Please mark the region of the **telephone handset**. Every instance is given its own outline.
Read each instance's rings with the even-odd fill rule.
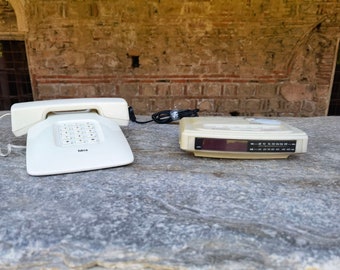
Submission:
[[[77,99],[65,99],[25,102],[12,105],[11,112],[12,131],[17,137],[27,133],[26,166],[29,175],[49,175],[92,170],[126,165],[133,162],[134,158],[130,147],[119,125],[126,126],[129,122],[128,106],[125,100],[121,98],[81,98]]]

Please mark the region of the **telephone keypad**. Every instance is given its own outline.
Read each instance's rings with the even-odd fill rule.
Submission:
[[[86,144],[91,144],[98,143],[99,139],[95,123],[92,121],[76,121],[72,122],[59,123],[58,127],[58,132],[60,140],[60,144],[63,146],[72,146]]]

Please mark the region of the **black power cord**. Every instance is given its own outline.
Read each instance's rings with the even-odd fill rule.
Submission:
[[[159,124],[166,124],[180,119],[184,117],[197,117],[198,115],[199,109],[189,110],[190,109],[184,110],[164,110],[153,114],[152,116],[152,120],[144,121],[138,121],[136,118],[133,108],[130,105],[129,110],[129,116],[131,121],[136,123],[143,124],[148,123],[154,121]]]

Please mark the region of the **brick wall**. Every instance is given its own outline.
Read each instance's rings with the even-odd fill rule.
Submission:
[[[27,50],[35,99],[105,96],[119,96],[125,98],[138,114],[148,114],[159,110],[173,108],[199,108],[202,114],[227,114],[234,112],[243,115],[290,116],[314,116],[327,114],[335,58],[340,30],[340,4],[337,0],[320,1],[298,0],[238,0],[186,0],[182,1],[164,0],[68,0],[26,0],[25,7],[29,30],[26,35]]]
[[[14,32],[18,31],[17,27],[15,14],[13,9],[11,5],[6,1],[4,0],[0,0],[0,33],[3,32]]]

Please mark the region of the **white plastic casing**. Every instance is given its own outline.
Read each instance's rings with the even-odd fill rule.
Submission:
[[[20,136],[26,134],[29,128],[39,122],[47,118],[48,114],[54,112],[68,112],[86,110],[94,110],[104,117],[115,119],[116,123],[122,126],[128,125],[129,121],[128,105],[124,99],[120,98],[80,98],[78,99],[63,99],[51,100],[37,101],[18,103],[12,105],[11,110],[12,131],[15,136]]]
[[[286,158],[290,155],[300,153],[304,153],[307,151],[308,137],[306,133],[281,121],[270,119],[263,119],[236,117],[197,117],[195,118],[184,118],[180,120],[180,136],[179,141],[181,149],[186,151],[193,152],[195,156],[222,158],[245,159],[261,159]],[[226,151],[195,149],[195,142],[196,138],[222,139],[229,140],[260,141],[294,141],[295,151],[291,152],[261,152],[239,151]]]
[[[63,99],[16,103],[11,108],[12,131],[17,137],[27,133],[27,143],[26,158],[27,172],[31,175],[48,175],[92,170],[125,165],[133,162],[134,158],[129,145],[119,125],[126,126],[129,122],[129,115],[127,102],[121,98],[82,98],[80,99]]]
[[[49,116],[46,120],[40,122],[29,129],[27,137],[26,163],[28,174],[37,176],[42,175],[48,175],[93,170],[121,166],[132,163],[134,159],[133,154],[127,141],[123,133],[115,120],[100,116],[96,113],[74,113],[71,118],[69,114],[53,115]],[[63,125],[76,125],[89,122],[92,126],[90,132],[95,133],[94,138],[96,139],[91,143],[74,141],[68,144],[66,140],[72,140],[72,138],[65,138],[60,130]],[[79,141],[78,137],[86,136],[87,126],[76,134],[68,135]]]

